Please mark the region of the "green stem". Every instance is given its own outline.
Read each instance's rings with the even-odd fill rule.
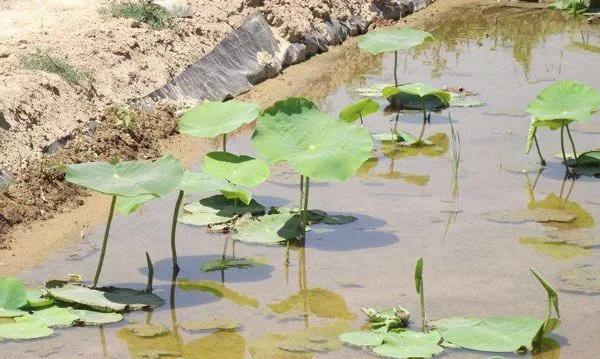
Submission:
[[[305,197],[304,198],[303,217],[303,225],[306,226],[307,222],[308,214],[308,210],[309,190],[309,177],[306,177],[305,184],[305,189],[304,193]]]
[[[223,152],[226,152],[227,136],[227,134],[223,134],[223,144],[222,146]]]
[[[393,135],[397,134],[397,128],[400,114],[400,110],[399,110],[396,112],[395,121],[393,133]],[[394,142],[396,142],[395,139]]]
[[[424,287],[423,285],[420,295],[420,299],[421,315],[422,326],[422,330],[425,334],[427,331],[425,306],[424,291]]]
[[[146,252],[146,256],[148,268],[148,278],[147,282],[146,293],[152,293],[153,289],[153,285],[154,269],[152,262],[148,253],[149,252]]]
[[[113,194],[110,208],[108,220],[106,225],[104,237],[99,260],[93,283],[93,289],[97,286],[104,260],[107,247],[108,239],[114,213],[117,196]]]
[[[174,210],[172,221],[171,236],[170,240],[172,256],[173,266],[173,271],[179,273],[179,268],[177,260],[176,237],[177,224],[178,216],[183,198],[185,194],[183,190],[180,190],[179,193]]]
[[[576,151],[575,144],[570,131],[569,125],[568,124],[564,127],[566,127],[568,136],[570,140],[573,151],[573,155],[575,160],[576,166],[579,166],[577,153]]]
[[[537,151],[537,152],[540,158],[541,164],[542,166],[546,166],[546,162],[541,153],[537,137],[538,136],[534,134],[533,139],[534,137],[534,141]]]
[[[302,174],[300,177],[300,188],[298,206],[298,213],[302,216],[303,203],[304,191],[304,177]]]
[[[564,130],[565,126],[561,126],[561,130],[560,134],[561,138],[561,148],[562,156],[564,161],[564,165],[567,166],[567,161],[564,144]]]
[[[419,138],[419,141],[423,137],[425,130],[427,118],[425,105],[423,100],[421,98],[421,106],[423,114],[423,123],[421,131],[418,138]]]
[[[394,79],[395,85],[397,88],[398,84],[397,68],[398,56],[398,51],[395,51],[394,54]]]
[[[361,126],[362,127],[364,126],[363,117],[361,112],[359,112],[359,114]]]

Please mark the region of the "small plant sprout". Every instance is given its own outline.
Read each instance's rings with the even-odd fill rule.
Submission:
[[[569,125],[573,122],[583,122],[600,110],[600,92],[579,82],[573,81],[559,81],[541,90],[536,99],[529,104],[527,111],[532,115],[527,140],[526,153],[529,153],[534,143],[535,144],[542,165],[545,165],[545,161],[541,153],[537,136],[537,129],[543,127],[547,127],[553,130],[560,129],[562,158],[565,166],[569,166],[565,149],[564,138],[565,128],[571,144],[575,166],[579,166],[579,163],[574,141],[571,135]]]
[[[380,108],[379,103],[369,98],[365,98],[349,105],[343,108],[339,114],[339,118],[345,122],[352,123],[359,119],[362,127],[364,126],[363,117],[377,112]]]
[[[394,79],[395,87],[399,85],[397,73],[398,61],[398,51],[407,51],[424,43],[435,41],[434,38],[430,33],[407,27],[401,28],[390,28],[379,31],[371,31],[366,34],[359,40],[358,45],[360,49],[373,55],[388,52],[394,52]]]
[[[425,334],[428,330],[425,308],[424,285],[423,280],[423,258],[419,258],[416,263],[415,268],[415,286],[417,294],[419,294],[419,301],[421,317],[421,322],[422,330]]]
[[[256,129],[252,137],[252,144],[261,156],[272,164],[287,162],[300,175],[299,208],[303,224],[307,223],[310,183],[310,179],[344,181],[350,178],[355,172],[370,156],[373,145],[372,136],[364,129],[340,120],[334,119],[319,110],[315,104],[305,99],[292,97],[275,103],[270,107],[259,117]]]
[[[180,119],[179,128],[180,133],[197,137],[210,138],[214,138],[222,135],[223,139],[222,151],[226,153],[227,138],[227,134],[237,129],[241,126],[255,120],[259,114],[260,110],[259,106],[253,103],[249,103],[236,100],[231,100],[226,102],[217,102],[207,101],[193,108],[184,114]]]
[[[161,197],[169,193],[180,184],[183,174],[183,169],[179,160],[169,155],[153,162],[132,161],[116,163],[95,162],[67,165],[66,180],[74,184],[111,196],[112,198],[99,261],[93,283],[93,287],[97,286],[106,252],[111,225],[118,199],[123,198],[120,208],[125,213],[132,213],[142,203],[156,197]]]

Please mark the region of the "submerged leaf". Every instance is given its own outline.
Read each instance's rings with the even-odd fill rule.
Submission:
[[[249,187],[254,187],[268,179],[270,173],[268,164],[262,160],[253,158],[249,156],[243,155],[238,156],[227,152],[210,152],[205,157],[202,164],[202,169],[208,174],[217,178],[222,178],[227,180],[234,184]]]
[[[361,38],[358,43],[358,47],[362,50],[374,55],[385,52],[396,51],[405,51],[424,43],[434,41],[433,37],[430,33],[408,27],[398,28],[392,28],[394,27],[382,30],[370,31]]]
[[[445,341],[458,345],[463,348],[481,351],[498,352],[514,352],[525,349],[531,349],[533,342],[544,323],[542,320],[524,317],[501,317],[479,318],[463,318],[455,317],[453,318],[443,319],[432,323],[441,333]]]
[[[259,106],[253,103],[249,103],[236,100],[232,100],[224,102],[217,102],[207,101],[193,108],[182,116],[179,125],[179,133],[200,137],[213,138],[219,135],[226,134],[235,130],[244,124],[254,121],[257,117],[260,110]]]
[[[354,173],[370,155],[373,145],[373,141],[367,130],[333,118],[322,112],[310,101],[300,98],[288,98],[273,105],[259,118],[256,130],[252,137],[252,144],[267,161],[274,164],[286,161],[293,167],[296,172],[316,180],[335,180],[344,181],[351,177]]]
[[[368,98],[366,98],[353,103],[345,107],[340,111],[339,118],[344,121],[350,123],[354,122],[359,119],[365,117],[370,114],[375,113],[379,110],[380,107],[378,102]]]
[[[303,228],[300,222],[299,216],[295,214],[272,214],[254,218],[248,218],[240,220],[236,225],[237,232],[231,236],[232,239],[244,242],[263,244],[273,244],[288,240],[294,240],[300,237],[304,232]]]
[[[575,202],[560,198],[551,192],[544,200],[532,201],[528,204],[528,208],[532,210],[541,209],[557,211],[561,211],[574,217],[574,220],[570,221],[547,222],[544,225],[556,227],[562,229],[590,228],[594,226],[595,222],[594,218],[578,204]]]

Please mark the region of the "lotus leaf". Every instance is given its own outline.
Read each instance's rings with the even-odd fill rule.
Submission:
[[[371,308],[361,308],[362,312],[367,316],[372,330],[382,330],[385,332],[395,328],[403,328],[407,327],[410,316],[410,313],[405,309],[399,306],[397,307],[389,308],[381,311]]]
[[[259,303],[256,299],[236,292],[226,287],[222,284],[217,282],[205,280],[198,281],[194,281],[184,278],[178,280],[177,284],[180,289],[186,291],[198,291],[210,293],[219,298],[227,299],[238,305],[243,306],[258,307]]]
[[[379,31],[371,31],[366,34],[359,40],[358,45],[360,49],[374,55],[385,52],[396,51],[405,51],[422,44],[426,42],[431,42],[435,40],[430,33],[407,27],[402,28],[389,28]]]
[[[227,180],[234,184],[249,187],[254,187],[268,179],[270,173],[268,164],[262,160],[243,155],[238,156],[227,152],[212,152],[207,154],[203,161],[202,166],[204,172],[217,178],[222,178]]]
[[[534,268],[530,268],[530,270],[546,291],[548,296],[548,301],[549,305],[554,309],[557,316],[560,317],[558,295],[556,291],[552,286],[546,279],[541,276]],[[548,313],[549,316],[552,313]]]
[[[118,313],[105,313],[79,309],[70,311],[78,317],[77,324],[81,325],[92,326],[103,325],[115,323],[123,320],[122,314]]]
[[[53,306],[51,307],[34,311],[31,315],[28,315],[15,319],[17,323],[21,322],[34,321],[39,321],[44,325],[48,327],[69,327],[73,325],[79,318],[79,316],[72,312],[71,308],[64,308]]]
[[[362,347],[376,347],[382,345],[385,337],[385,333],[380,333],[369,331],[370,332],[359,331],[354,332],[350,332],[341,334],[338,338],[344,343],[350,345]]]
[[[184,174],[182,181],[180,185],[180,189],[187,193],[196,193],[219,192],[227,199],[238,199],[246,204],[250,203],[252,196],[251,192],[241,186],[237,186],[224,179],[219,179],[204,173],[198,173],[187,171]]]
[[[219,135],[230,133],[244,124],[249,123],[256,119],[260,110],[259,106],[255,104],[235,100],[231,100],[226,102],[217,102],[207,101],[193,108],[182,116],[179,126],[180,133],[186,134],[199,137],[213,138]]]
[[[409,331],[404,331],[397,333],[387,333],[384,337],[383,344],[373,348],[374,353],[387,358],[428,358],[434,355],[441,353],[444,349],[437,344],[441,341],[441,337],[439,333],[434,331],[427,333],[421,333]]]
[[[600,110],[600,93],[594,89],[576,81],[559,81],[542,90],[534,101],[529,104],[527,111],[538,121],[547,121],[562,120],[582,122],[590,117],[595,113]]]
[[[416,96],[421,99],[419,102],[423,101],[426,97],[431,96],[435,96],[440,102],[441,107],[445,107],[449,106],[451,99],[450,93],[441,89],[432,87],[428,85],[421,83],[412,83],[394,87],[388,87],[383,90],[383,95],[386,99],[399,94],[406,94]],[[417,108],[421,108],[423,106],[418,106]]]
[[[18,317],[27,313],[18,309],[27,305],[27,292],[22,282],[16,278],[8,277],[0,277],[0,318]]]
[[[102,312],[120,312],[125,311],[127,307],[125,304],[112,302],[105,297],[105,293],[99,290],[91,289],[80,285],[57,281],[51,281],[46,284],[46,289],[53,298],[58,301],[86,306]]]
[[[226,270],[230,268],[236,268],[240,269],[249,268],[257,266],[264,266],[265,263],[258,261],[254,259],[236,258],[225,258],[209,261],[202,264],[201,270],[204,272],[211,272],[215,271]]]
[[[257,127],[252,137],[252,144],[263,157],[270,163],[274,164],[286,161],[300,174],[316,180],[348,180],[369,156],[374,142],[368,132],[364,129],[333,118],[322,112],[310,101],[300,98],[288,98],[273,105],[259,118]]]
[[[378,103],[371,99],[367,98],[358,101],[347,106],[342,109],[339,115],[340,119],[346,122],[351,123],[368,115],[374,113],[378,112],[380,107]]]
[[[17,340],[18,339],[34,339],[41,338],[49,336],[53,334],[53,330],[44,325],[42,322],[36,321],[25,321],[25,322],[6,324],[0,325],[0,338]]]
[[[304,232],[298,215],[290,214],[273,214],[260,217],[254,219],[250,218],[240,220],[236,225],[237,232],[231,236],[232,239],[244,242],[263,244],[273,244],[288,240],[294,240],[302,236]]]
[[[514,352],[526,349],[531,349],[533,341],[542,328],[544,321],[538,319],[523,317],[501,317],[479,318],[461,318],[455,317],[437,321],[432,323],[441,333],[445,341],[455,344],[463,348],[481,351],[498,352]]]
[[[160,197],[170,192],[178,186],[183,175],[183,170],[178,159],[168,154],[155,162],[130,161],[113,164],[102,162],[93,162],[67,165],[66,180],[77,185],[110,195],[127,196],[151,195]]]
[[[50,297],[46,297],[42,291],[38,289],[29,289],[25,292],[27,292],[27,300],[29,308],[39,308],[48,306],[53,304],[54,300]]]
[[[184,211],[189,212],[180,216],[179,221],[183,223],[200,226],[205,225],[222,223],[227,222],[233,219],[237,216],[243,215],[247,213],[256,215],[265,213],[265,208],[254,200],[251,200],[249,204],[239,203],[232,199],[228,199],[221,195],[214,196],[202,199],[198,202],[190,204],[184,206]]]
[[[164,305],[166,301],[154,294],[127,288],[107,287],[97,288],[104,293],[104,297],[111,302],[126,305],[128,310],[140,310],[154,308]]]

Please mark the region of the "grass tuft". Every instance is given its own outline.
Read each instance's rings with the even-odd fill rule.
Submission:
[[[173,25],[174,17],[169,11],[161,6],[150,1],[140,1],[112,4],[103,11],[114,17],[129,18],[148,24],[153,30],[160,30],[166,28],[171,28]]]
[[[24,56],[21,60],[22,65],[27,69],[32,70],[38,70],[46,72],[53,73],[58,75],[67,81],[74,84],[80,84],[85,81],[89,80],[90,77],[88,73],[75,69],[68,61],[51,55],[47,52],[43,52],[39,50],[36,53]]]

